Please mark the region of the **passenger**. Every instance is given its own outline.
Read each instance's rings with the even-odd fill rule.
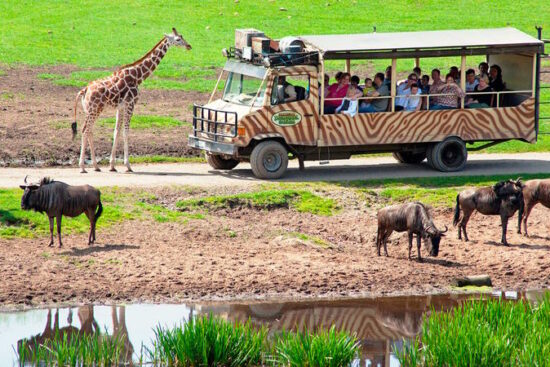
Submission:
[[[407,97],[405,102],[404,109],[406,111],[416,111],[420,110],[422,104],[421,101],[421,92],[418,86],[418,84],[414,83],[410,86],[410,91]]]
[[[501,91],[505,90],[506,87],[504,81],[503,83],[502,74],[502,70],[499,65],[495,64],[490,67],[489,74],[490,84],[489,84],[493,91]]]
[[[389,88],[391,87],[391,83],[392,67],[390,66],[388,66],[385,71],[385,75],[384,84],[386,84],[388,87]]]
[[[353,83],[349,85],[349,86],[345,97],[340,105],[336,108],[335,113],[343,113],[348,115],[353,118],[357,113],[358,109],[358,102],[357,98],[362,94]]]
[[[372,94],[372,92],[376,91],[376,90],[373,85],[373,82],[371,78],[368,77],[364,79],[365,86],[363,89],[363,95],[364,97],[371,96]]]
[[[419,86],[420,89],[422,94],[426,95],[429,94],[430,86],[429,82],[430,80],[429,76],[427,75],[423,75],[421,79],[421,82]]]
[[[457,66],[452,66],[450,69],[449,74],[451,74],[455,82],[455,83],[460,84],[460,72]]]
[[[279,103],[283,103],[295,101],[297,100],[297,93],[295,87],[291,84],[287,82],[285,76],[278,76],[278,86],[277,90]]]
[[[444,96],[440,96],[438,99],[438,103],[434,105],[431,109],[435,110],[454,109],[458,107],[459,98],[464,98],[465,94],[459,86],[455,82],[453,77],[451,73],[447,74],[445,79],[446,83],[439,87],[437,91],[438,94],[447,94]]]
[[[417,80],[420,80],[422,75],[421,68],[417,66],[413,68],[413,73],[417,75]]]
[[[324,77],[324,97],[326,98],[328,94],[328,92],[330,85],[330,78],[328,74],[325,74]]]
[[[468,69],[466,72],[466,81],[465,88],[467,93],[469,93],[473,92],[475,88],[478,84],[480,82],[476,79],[475,75],[475,71],[472,69]]]
[[[407,97],[411,91],[410,89],[412,85],[417,83],[417,76],[415,73],[411,73],[408,77],[406,82],[401,83],[397,88],[396,93],[397,96],[395,102],[395,111],[400,111],[404,109],[406,103]]]
[[[332,84],[329,88],[326,98],[339,98],[334,100],[326,100],[324,108],[325,114],[330,114],[334,113],[337,107],[342,103],[342,99],[346,96],[349,85],[350,79],[350,73],[344,73],[340,72],[336,74],[337,76],[337,83]]]
[[[488,76],[489,70],[489,66],[487,62],[481,62],[478,66],[479,70],[479,74],[475,77],[478,79],[483,76]]]
[[[489,80],[487,76],[488,75],[484,75],[479,78],[479,84],[475,86],[473,100],[466,106],[469,108],[487,108],[493,105],[494,98],[494,94],[488,93],[490,94],[482,94],[485,93],[492,92],[492,88],[489,85]]]
[[[358,94],[357,98],[361,97],[363,93],[363,89],[359,86],[360,80],[358,76],[355,75],[351,77],[350,81],[350,85],[352,85],[354,86],[356,91]]]
[[[388,106],[389,98],[375,98],[370,101],[370,103],[364,103],[360,106],[359,111],[360,113],[365,112],[383,112],[387,110]],[[384,73],[377,73],[374,79],[374,83],[376,91],[372,93],[372,97],[390,96],[390,92],[388,86],[384,82]]]
[[[438,69],[433,69],[431,73],[432,78],[433,82],[429,90],[429,94],[438,94],[437,90],[438,91],[440,87],[444,85],[444,82],[441,80],[440,75],[440,70]],[[438,105],[439,97],[435,96],[437,97],[430,97],[430,106],[434,105]]]

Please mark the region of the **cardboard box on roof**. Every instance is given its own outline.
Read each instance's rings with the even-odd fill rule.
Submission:
[[[242,50],[244,47],[252,47],[252,37],[265,37],[264,33],[258,30],[250,28],[251,29],[235,29],[235,48]]]

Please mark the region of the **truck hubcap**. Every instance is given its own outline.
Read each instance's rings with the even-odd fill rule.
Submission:
[[[270,172],[274,172],[278,170],[281,166],[282,161],[281,156],[276,153],[272,152],[268,152],[264,157],[263,160],[263,164],[265,169]]]

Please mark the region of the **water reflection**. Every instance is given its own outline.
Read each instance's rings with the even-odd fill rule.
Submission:
[[[446,310],[480,295],[438,295],[418,297],[390,297],[336,301],[269,303],[250,303],[174,305],[84,306],[73,308],[39,310],[11,313],[0,313],[0,361],[13,361],[13,365],[17,365],[17,349],[26,338],[28,348],[52,338],[56,332],[69,338],[79,334],[89,335],[99,331],[104,338],[119,337],[124,341],[126,361],[137,360],[144,347],[151,347],[151,340],[154,335],[153,329],[156,325],[171,326],[187,321],[190,317],[207,314],[214,314],[230,321],[245,321],[249,319],[256,325],[266,325],[271,335],[282,330],[309,329],[332,326],[355,333],[361,341],[361,357],[354,362],[353,366],[398,366],[394,353],[394,348],[402,349],[402,339],[410,339],[419,333],[423,315],[434,310]],[[543,291],[525,292],[499,292],[488,294],[487,297],[500,297],[511,300],[525,299],[531,301],[541,298]]]

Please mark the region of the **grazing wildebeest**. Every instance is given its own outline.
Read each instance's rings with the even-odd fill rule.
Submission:
[[[417,202],[386,207],[378,211],[378,229],[376,243],[378,256],[380,256],[381,245],[384,245],[385,256],[388,256],[387,249],[387,241],[393,231],[401,232],[408,231],[409,247],[408,259],[411,260],[411,254],[413,234],[417,234],[417,243],[418,261],[422,261],[420,250],[421,244],[421,238],[423,238],[427,249],[430,255],[436,257],[439,251],[439,246],[441,238],[447,230],[446,226],[444,231],[438,230],[434,224],[429,211],[424,204]]]
[[[523,185],[524,211],[522,216],[518,216],[518,233],[521,233],[521,225],[523,221],[524,234],[528,237],[527,221],[531,211],[536,204],[540,203],[550,209],[550,179],[541,180],[540,179],[526,181]]]
[[[466,229],[467,224],[472,214],[475,210],[485,215],[500,215],[502,226],[502,235],[501,240],[502,244],[507,245],[506,234],[508,221],[519,209],[519,217],[523,212],[523,205],[522,184],[520,178],[513,180],[502,181],[491,187],[484,187],[476,189],[468,189],[459,193],[456,198],[456,205],[454,213],[453,225],[458,227],[458,239],[462,239],[462,231],[464,234],[464,240],[469,241]]]
[[[25,177],[25,185],[19,185],[24,191],[21,201],[21,208],[24,210],[33,210],[42,213],[46,213],[49,219],[51,239],[48,246],[53,246],[54,241],[53,236],[53,228],[54,218],[56,219],[59,244],[60,248],[62,246],[61,233],[61,224],[62,216],[75,217],[85,213],[90,222],[90,232],[88,245],[94,243],[96,238],[95,233],[96,223],[102,212],[102,204],[100,198],[100,191],[88,185],[76,186],[71,186],[65,183],[53,180],[47,177],[43,178],[38,184],[35,183],[27,184],[27,177]]]

